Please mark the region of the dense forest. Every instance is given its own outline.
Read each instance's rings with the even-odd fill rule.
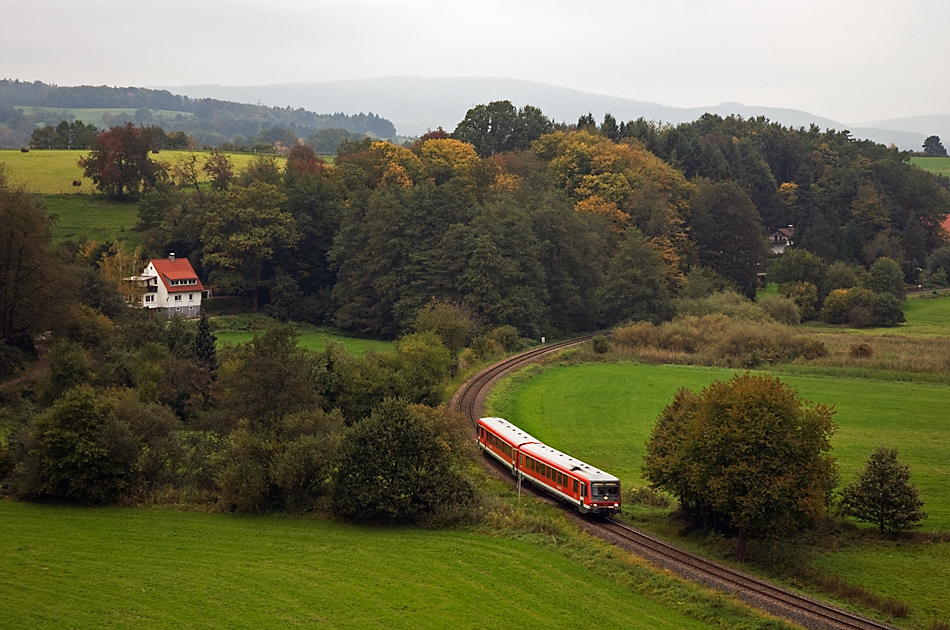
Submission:
[[[14,148],[26,145],[38,125],[56,126],[64,117],[62,110],[91,108],[102,109],[136,109],[134,120],[114,120],[113,123],[160,124],[168,131],[180,131],[192,137],[198,146],[219,146],[225,143],[252,145],[259,134],[275,128],[291,131],[297,137],[305,138],[320,130],[342,130],[349,133],[384,138],[395,138],[396,130],[391,122],[371,112],[352,115],[342,113],[318,114],[300,108],[294,109],[235,103],[213,99],[196,99],[172,94],[168,91],[129,87],[87,86],[67,87],[5,79],[0,81],[0,146]],[[47,109],[28,114],[24,113],[23,107],[41,107]],[[66,114],[67,122],[73,122],[72,117]]]
[[[693,123],[668,128],[640,120],[619,125],[609,117],[600,125],[586,116],[570,127],[558,129],[531,107],[517,110],[506,102],[475,107],[453,133],[431,132],[408,147],[367,140],[343,145],[332,166],[314,158],[308,147],[296,147],[283,174],[266,162],[242,175],[241,186],[220,182],[212,192],[167,187],[143,199],[139,214],[151,253],[174,251],[188,256],[203,276],[227,291],[258,295],[261,304],[282,318],[332,323],[356,334],[394,338],[406,330],[417,312],[433,299],[462,304],[486,324],[515,326],[525,337],[553,336],[609,326],[631,318],[661,320],[673,316],[680,301],[728,288],[752,298],[770,263],[767,235],[792,224],[794,253],[771,271],[805,318],[817,317],[831,291],[864,288],[871,267],[886,268],[901,287],[894,298],[903,299],[903,283],[945,282],[950,264],[942,224],[950,207],[947,183],[909,164],[905,154],[833,131],[785,128],[762,119],[704,117]],[[242,209],[258,208],[258,218],[287,228],[266,245],[267,256],[246,266],[217,264],[213,235],[221,213]],[[230,230],[251,230],[253,225],[227,221]]]

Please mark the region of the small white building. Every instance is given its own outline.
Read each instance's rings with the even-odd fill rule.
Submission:
[[[795,231],[793,226],[790,225],[786,228],[780,228],[774,232],[769,237],[769,244],[772,254],[777,255],[781,255],[794,237]]]
[[[147,267],[136,280],[143,286],[144,292],[139,305],[146,308],[153,309],[169,318],[179,315],[186,318],[198,318],[201,312],[201,302],[205,289],[187,258],[176,258],[174,253],[170,253],[168,258],[150,260]]]

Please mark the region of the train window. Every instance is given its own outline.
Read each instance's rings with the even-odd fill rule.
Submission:
[[[603,500],[619,500],[620,496],[620,490],[619,483],[604,483],[600,484],[592,484],[592,496],[599,498],[603,496]]]
[[[574,479],[573,482],[573,492],[576,493],[578,492],[578,487],[579,483],[578,480]]]
[[[586,497],[587,495],[587,484],[582,482],[581,487],[581,497]]]
[[[559,485],[563,485],[562,474],[559,470],[556,473],[557,480],[557,484]]]

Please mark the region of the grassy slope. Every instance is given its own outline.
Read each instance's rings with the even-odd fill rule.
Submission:
[[[221,628],[320,627],[343,628],[551,628],[580,626],[594,628],[712,628],[636,593],[586,569],[553,549],[464,531],[429,531],[417,529],[360,528],[287,517],[243,517],[151,510],[69,508],[0,502],[0,591],[0,628]]]
[[[553,446],[618,475],[626,487],[643,485],[640,468],[647,440],[657,417],[679,387],[699,390],[714,380],[729,380],[735,370],[669,365],[655,366],[623,363],[585,365],[550,369],[527,380],[504,397],[493,398],[490,411],[503,416]],[[930,530],[950,530],[950,488],[945,486],[950,470],[950,418],[945,407],[950,394],[946,387],[922,384],[778,375],[805,398],[834,406],[839,429],[832,441],[843,481],[850,481],[876,446],[882,442],[899,449],[901,459],[912,467],[915,482],[928,501],[927,508],[931,515],[924,527]]]
[[[28,153],[17,151],[0,151],[0,162],[6,165],[11,181],[24,185],[27,190],[41,195],[48,211],[59,217],[53,228],[53,242],[84,237],[101,242],[117,239],[124,240],[132,246],[141,244],[142,234],[133,230],[138,219],[137,206],[134,202],[116,203],[98,194],[91,180],[84,177],[76,161],[89,152],[58,150],[49,151],[35,150]],[[187,151],[166,151],[152,157],[174,164],[193,153]],[[256,157],[248,154],[228,154],[238,172]],[[197,152],[199,163],[203,163],[205,153]],[[82,186],[71,186],[74,180],[82,181]]]
[[[618,475],[627,489],[642,484],[640,468],[646,442],[658,414],[679,387],[698,389],[716,379],[729,379],[734,371],[684,366],[608,365],[597,364],[550,369],[516,385],[491,401],[489,413],[504,416],[542,440]],[[950,490],[945,483],[950,474],[950,416],[946,413],[950,392],[946,387],[907,383],[879,382],[851,379],[832,379],[782,376],[806,398],[835,405],[839,430],[833,441],[843,483],[851,481],[875,446],[882,442],[899,449],[902,461],[909,464],[930,515],[921,529],[945,531],[950,527]],[[944,596],[950,580],[950,544],[918,545],[879,543],[824,554],[817,558],[814,565],[881,593],[909,603],[917,621],[931,617],[950,618],[950,601]]]
[[[910,162],[929,172],[950,176],[950,158],[942,157],[911,157]]]

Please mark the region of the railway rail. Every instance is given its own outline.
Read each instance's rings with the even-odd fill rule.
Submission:
[[[838,630],[896,630],[895,627],[843,610],[777,586],[766,581],[681,549],[611,518],[598,520],[577,516],[583,527],[595,535],[617,544],[647,559],[684,577],[736,595],[747,602],[776,616],[790,620],[807,628]],[[492,387],[500,378],[549,354],[591,340],[592,334],[562,342],[543,346],[512,356],[481,371],[466,382],[453,397],[450,406],[466,415],[474,425],[482,415],[485,400]]]

